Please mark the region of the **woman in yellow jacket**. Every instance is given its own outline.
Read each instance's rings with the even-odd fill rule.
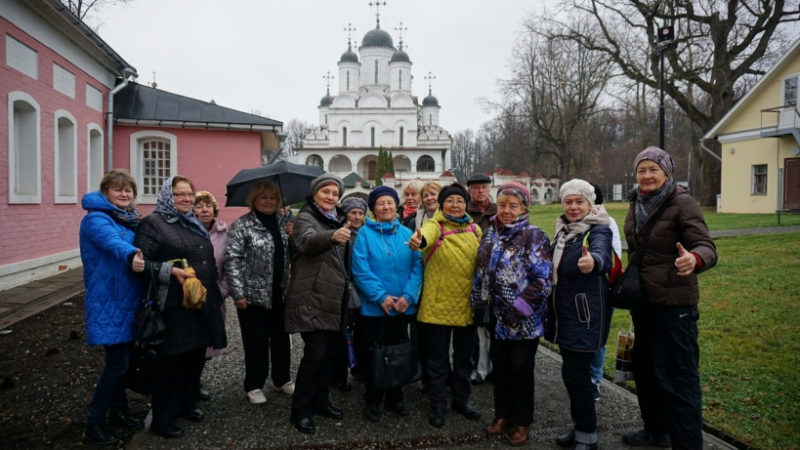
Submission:
[[[472,348],[475,336],[470,299],[471,290],[477,259],[477,254],[482,232],[465,210],[470,198],[463,185],[455,183],[442,189],[438,197],[440,209],[413,234],[409,241],[409,247],[413,250],[422,250],[425,264],[423,292],[417,318],[424,330],[422,346],[426,349],[427,393],[432,404],[428,422],[437,429],[444,425],[447,400],[447,380],[449,368],[449,352],[451,337],[453,345],[452,409],[471,420],[478,420],[482,415],[468,403],[471,390],[470,378]]]

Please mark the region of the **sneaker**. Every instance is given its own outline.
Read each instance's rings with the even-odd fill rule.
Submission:
[[[267,399],[264,393],[261,389],[253,389],[255,390],[248,391],[247,394],[249,401],[253,404],[261,404],[266,403]]]
[[[281,392],[289,396],[293,395],[295,388],[295,383],[291,380],[280,386],[281,387],[273,386],[274,391]]]
[[[601,396],[600,393],[600,383],[602,383],[598,380],[592,380],[592,387],[593,397],[595,401],[599,400]]]

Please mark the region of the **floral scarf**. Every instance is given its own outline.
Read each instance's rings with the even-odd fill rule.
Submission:
[[[333,221],[338,223],[340,221],[339,220],[336,207],[334,207],[331,211],[327,211],[324,209],[322,207],[312,200],[311,202],[314,207],[324,216]]]
[[[575,222],[568,222],[564,214],[557,219],[556,230],[552,245],[553,251],[553,285],[556,285],[558,280],[558,268],[567,242],[572,241],[573,239],[582,237],[593,225],[600,224],[610,225],[609,217],[603,205],[594,205],[583,219]]]
[[[142,216],[139,210],[132,203],[127,210],[123,210],[114,206],[114,209],[106,212],[116,222],[130,229],[135,230],[141,221]]]
[[[182,226],[190,231],[207,239],[210,239],[208,231],[204,225],[197,218],[191,209],[186,213],[182,213],[175,208],[172,187],[173,177],[171,177],[163,183],[158,195],[155,211],[163,216],[168,223],[178,222]]]

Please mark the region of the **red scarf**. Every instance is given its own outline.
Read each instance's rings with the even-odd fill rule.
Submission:
[[[410,207],[406,202],[403,206],[403,219],[407,218],[409,215],[417,211],[417,207]]]

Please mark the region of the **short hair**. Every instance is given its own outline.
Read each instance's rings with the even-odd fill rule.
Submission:
[[[193,193],[196,191],[195,187],[192,181],[188,178],[183,176],[177,175],[174,178],[173,176],[172,185],[173,190],[179,182],[184,182],[190,185],[190,187]]]
[[[248,195],[246,203],[249,208],[254,209],[255,200],[265,192],[273,192],[276,196],[278,200],[278,208],[282,207],[282,196],[279,187],[274,182],[267,180],[262,180],[254,183]]]
[[[435,190],[437,194],[442,191],[442,186],[438,183],[434,181],[430,181],[425,183],[423,183],[425,184],[421,187],[420,192],[421,193],[427,190]]]
[[[424,186],[424,182],[423,181],[418,179],[413,179],[415,180],[412,180],[404,187],[403,192],[402,200],[405,201],[406,197],[406,190],[410,187],[415,191],[421,193],[422,187]]]
[[[134,177],[128,172],[124,170],[114,169],[105,174],[101,181],[99,188],[100,192],[105,195],[111,187],[122,187],[129,186],[132,188],[135,200],[137,193],[137,186]]]
[[[213,217],[217,217],[219,213],[219,209],[218,204],[214,196],[208,191],[202,190],[195,193],[195,199],[194,204],[195,206],[199,203],[203,202],[211,205],[213,209]]]

